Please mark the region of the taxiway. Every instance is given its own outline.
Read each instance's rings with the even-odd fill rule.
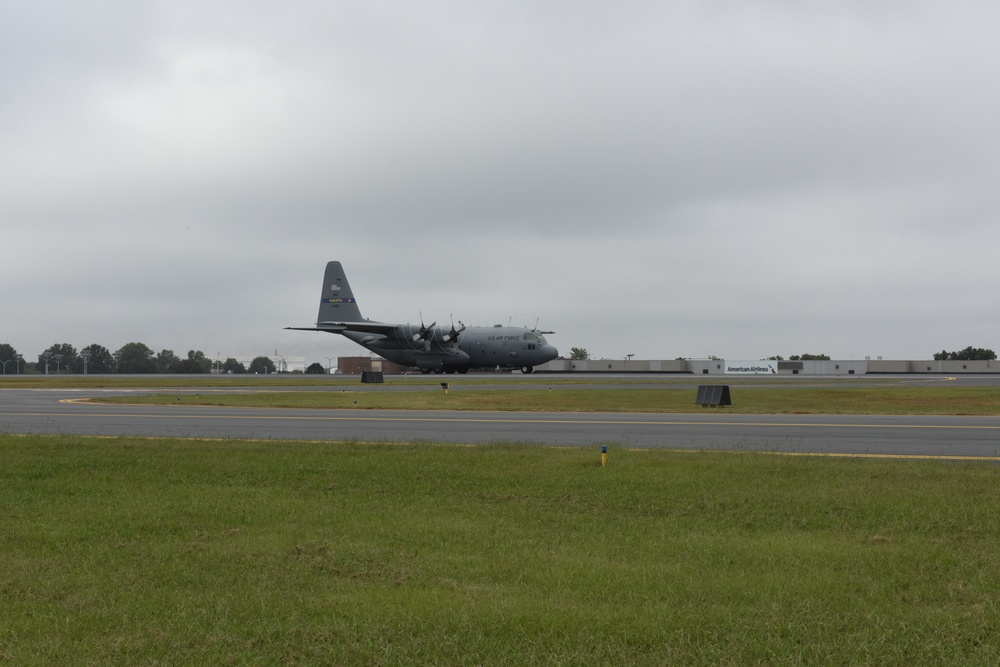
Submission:
[[[0,392],[0,433],[240,439],[386,442],[519,443],[558,446],[612,446],[783,452],[819,455],[933,457],[1000,460],[1000,417],[940,416],[744,415],[709,409],[687,414],[406,411],[388,410],[326,410],[117,405],[89,403],[82,399],[106,392],[95,390],[35,389],[5,389]]]

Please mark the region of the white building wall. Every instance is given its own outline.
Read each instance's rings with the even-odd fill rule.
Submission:
[[[919,373],[928,374],[975,374],[1000,373],[1000,361],[939,361],[893,360],[811,360],[799,362],[803,365],[798,372],[787,368],[778,368],[777,375],[816,375],[835,376],[864,375],[868,373],[895,374]],[[576,360],[558,359],[535,367],[538,372],[659,372],[688,373],[698,376],[704,375],[715,376],[726,375],[726,362],[722,360],[699,359],[677,360]]]

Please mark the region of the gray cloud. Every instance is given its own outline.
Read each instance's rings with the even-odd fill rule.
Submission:
[[[999,323],[988,301],[997,242],[1000,69],[991,29],[999,11],[986,2],[934,3],[670,3],[400,3],[127,3],[108,0],[83,6],[54,2],[10,8],[0,29],[0,205],[7,258],[0,271],[12,317],[0,319],[0,338],[31,356],[56,341],[117,347],[136,338],[154,347],[239,355],[281,349],[315,359],[359,350],[334,337],[285,332],[281,326],[311,323],[324,262],[343,260],[369,317],[394,320],[540,321],[560,347],[586,346],[601,356],[667,358],[716,354],[733,358],[812,351],[841,357],[923,358],[944,347],[991,346]]]

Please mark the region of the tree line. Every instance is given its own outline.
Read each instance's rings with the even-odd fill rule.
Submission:
[[[984,348],[974,348],[969,346],[963,350],[950,352],[945,350],[934,354],[933,359],[938,360],[964,361],[967,360],[997,360],[997,355],[993,350]]]
[[[818,354],[805,353],[797,355],[790,355],[788,358],[789,361],[831,360],[830,356],[826,354]],[[769,356],[767,360],[775,360],[780,361],[784,360],[784,357],[780,355]]]
[[[156,352],[141,342],[130,342],[113,352],[101,345],[93,344],[78,350],[68,343],[54,344],[40,354],[35,361],[26,360],[12,345],[5,343],[0,344],[0,362],[3,366],[3,374],[30,373],[114,374],[162,374],[166,373],[189,374],[213,373],[236,374],[248,373],[269,374],[277,371],[274,362],[266,356],[255,357],[248,366],[232,358],[213,360],[200,351],[190,350],[184,358],[167,349]],[[317,372],[311,367],[306,372]]]

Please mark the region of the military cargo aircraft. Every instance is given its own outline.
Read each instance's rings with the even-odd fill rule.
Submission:
[[[534,367],[556,358],[559,351],[545,340],[544,334],[553,334],[529,328],[497,325],[490,327],[467,327],[460,322],[457,330],[452,322],[450,326],[399,324],[377,322],[363,318],[340,261],[331,261],[326,266],[316,327],[285,327],[292,330],[323,331],[342,335],[372,352],[400,365],[418,368],[422,373],[465,373],[472,369],[518,368],[524,373],[531,373]]]

